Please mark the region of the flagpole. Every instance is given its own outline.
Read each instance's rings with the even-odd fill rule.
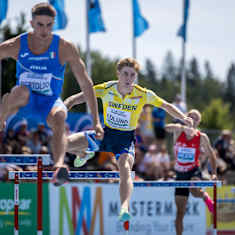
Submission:
[[[186,82],[185,69],[185,65],[186,49],[186,45],[184,37],[182,37],[182,57],[181,78],[181,96],[182,100],[185,104],[186,106]],[[185,0],[183,0],[183,20],[184,18],[184,14],[185,4]]]
[[[136,36],[135,38],[134,33],[133,31],[132,42],[132,56],[135,60],[137,56],[136,53]]]
[[[88,75],[91,77],[91,62],[90,47],[90,41],[89,26],[88,11],[89,13],[89,0],[86,0],[86,30],[87,28],[86,33],[86,63]]]
[[[182,40],[182,62],[181,77],[181,96],[182,100],[186,105],[186,80],[185,65],[186,49],[186,44],[183,38]]]
[[[2,88],[2,74],[3,70],[2,65],[2,60],[0,60],[0,100],[1,98],[3,93]],[[4,37],[3,33],[1,33],[0,38],[0,43],[2,43],[4,39]]]
[[[86,2],[86,63],[88,76],[91,78],[91,63],[90,46],[90,41],[89,24],[88,14],[89,10],[89,0],[85,0]],[[89,109],[88,105],[86,105],[87,113],[90,113],[90,109]]]
[[[133,24],[132,30],[133,28],[132,35],[132,56],[135,60],[137,58],[136,43],[136,39],[134,29],[134,9],[133,0],[132,3],[132,13],[133,11],[132,18],[132,26]],[[135,82],[137,85],[138,83],[138,75]]]

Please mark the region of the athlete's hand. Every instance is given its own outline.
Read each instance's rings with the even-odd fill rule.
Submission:
[[[193,119],[189,117],[186,116],[183,120],[184,123],[189,127],[193,127]]]
[[[101,140],[102,140],[104,135],[104,131],[101,124],[99,123],[97,124],[96,124],[94,128],[96,133],[96,139]]]
[[[216,174],[212,174],[211,176],[211,180],[217,180],[217,175]]]

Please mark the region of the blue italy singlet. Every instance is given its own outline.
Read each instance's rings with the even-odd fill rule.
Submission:
[[[30,98],[28,104],[24,107],[19,110],[18,114],[19,116],[36,118],[40,121],[46,122],[45,121],[52,107],[57,104],[62,106],[63,104],[60,98],[59,99],[62,90],[64,78],[65,65],[61,65],[59,59],[59,43],[60,39],[58,35],[53,35],[53,38],[49,48],[46,52],[38,55],[32,53],[28,46],[28,33],[26,33],[21,35],[20,40],[20,50],[18,56],[16,77],[17,75],[17,85],[22,85],[28,87],[30,91]]]

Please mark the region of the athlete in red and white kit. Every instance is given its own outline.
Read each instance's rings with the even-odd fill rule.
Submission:
[[[200,167],[200,154],[206,154],[209,158],[212,170],[211,179],[216,180],[217,179],[216,172],[216,157],[214,152],[211,146],[208,136],[204,133],[200,132],[197,128],[201,120],[201,115],[199,111],[195,109],[191,109],[187,114],[187,116],[193,119],[193,128],[188,127],[181,124],[170,124],[166,125],[166,131],[173,133],[174,142],[175,162],[176,180],[200,180],[202,177]],[[214,207],[213,202],[209,196],[206,192],[199,188],[176,188],[175,191],[176,215],[175,226],[177,235],[182,235],[183,231],[183,219],[185,214],[187,201],[188,200],[189,192],[195,197],[203,198],[210,212],[213,213]]]

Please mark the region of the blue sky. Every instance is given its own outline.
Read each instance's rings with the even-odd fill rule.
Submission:
[[[235,20],[235,0],[229,0],[224,1],[218,0],[191,0],[190,13],[188,27],[187,60],[195,56],[199,61],[201,72],[204,72],[204,66],[205,60],[209,60],[215,74],[222,80],[226,77],[227,71],[230,64],[235,61],[235,30],[234,26]],[[182,0],[139,0],[142,13],[149,22],[150,28],[141,37],[137,38],[137,58],[143,66],[145,58],[150,58],[159,71],[162,67],[162,63],[167,51],[171,50],[177,62],[181,55],[181,38],[176,37],[176,33],[182,22]],[[98,49],[102,54],[111,58],[132,56],[132,31],[131,0],[100,0],[100,3],[107,31],[106,33],[97,33],[91,35],[91,49]],[[66,7],[66,11],[69,21],[67,29],[55,32],[73,42],[80,45],[85,50],[86,44],[85,0],[65,0]],[[9,0],[9,5],[8,18],[14,19],[22,11],[26,13],[28,21],[30,19],[30,11],[33,5],[43,1],[37,0]]]

